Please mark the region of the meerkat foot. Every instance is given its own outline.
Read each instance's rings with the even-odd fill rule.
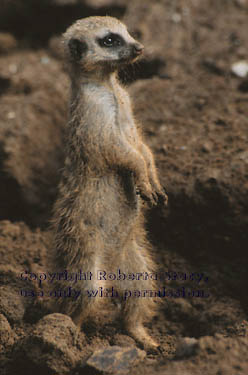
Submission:
[[[158,348],[159,346],[159,344],[154,340],[153,340],[147,332],[145,328],[142,324],[137,324],[135,321],[135,324],[129,325],[127,328],[128,333],[140,344],[141,344],[144,349],[148,351],[149,350],[153,350]]]

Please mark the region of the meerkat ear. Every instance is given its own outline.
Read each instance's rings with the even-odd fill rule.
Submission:
[[[78,61],[82,58],[82,55],[86,52],[88,48],[86,43],[77,39],[71,38],[73,39],[70,39],[68,44],[71,55],[73,59],[73,60]]]

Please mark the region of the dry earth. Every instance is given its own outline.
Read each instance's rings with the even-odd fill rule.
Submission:
[[[0,372],[5,375],[58,374],[103,374],[228,375],[244,375],[248,373],[248,277],[247,273],[248,245],[248,77],[237,77],[231,71],[232,64],[242,60],[248,61],[248,0],[157,0],[153,1],[133,0],[66,0],[40,1],[2,0],[0,12],[0,275]],[[204,281],[172,279],[160,285],[172,289],[184,287],[192,296],[164,298],[158,315],[148,326],[150,332],[160,343],[161,351],[157,353],[146,353],[123,331],[117,322],[108,322],[102,327],[88,326],[79,332],[69,317],[59,314],[50,314],[35,297],[21,295],[21,291],[36,285],[20,278],[21,271],[42,272],[49,262],[50,235],[47,229],[53,203],[56,196],[60,170],[63,165],[63,130],[66,119],[68,96],[68,80],[64,70],[59,43],[60,34],[77,18],[95,15],[112,15],[124,20],[133,34],[146,46],[145,59],[138,64],[120,73],[120,77],[127,86],[133,98],[136,117],[143,127],[149,144],[155,153],[161,179],[169,195],[169,208],[157,207],[147,213],[147,229],[154,248],[160,270],[179,274],[204,273]],[[205,295],[199,294],[198,290],[204,290]]]

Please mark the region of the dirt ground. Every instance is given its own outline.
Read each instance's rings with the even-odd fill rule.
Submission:
[[[5,375],[53,374],[89,374],[110,373],[184,375],[248,375],[248,273],[248,76],[241,77],[231,71],[234,63],[248,60],[248,0],[157,0],[153,1],[133,0],[41,0],[2,0],[0,12],[0,269],[0,372]],[[149,333],[160,343],[160,351],[156,353],[137,354],[138,359],[127,371],[98,369],[86,362],[93,352],[110,346],[142,348],[122,330],[118,322],[108,322],[102,327],[89,326],[79,332],[68,316],[52,315],[32,296],[25,296],[19,291],[27,289],[27,282],[20,277],[22,271],[41,273],[49,261],[49,245],[51,241],[48,225],[63,162],[63,131],[67,116],[69,84],[61,56],[60,35],[74,20],[82,17],[108,14],[122,19],[136,38],[144,44],[146,49],[144,59],[137,64],[120,72],[120,78],[127,87],[133,99],[136,118],[143,128],[148,143],[154,152],[161,180],[168,193],[169,203],[167,208],[159,206],[147,211],[147,231],[154,248],[159,271],[168,272],[166,280],[159,285],[170,290],[184,289],[186,295],[174,296],[168,295],[163,299],[158,315],[148,325]]]

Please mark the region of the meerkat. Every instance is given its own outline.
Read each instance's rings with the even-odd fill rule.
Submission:
[[[59,194],[55,204],[53,220],[55,259],[57,268],[71,272],[82,270],[92,272],[93,278],[76,283],[81,292],[78,298],[66,298],[56,301],[59,311],[69,314],[77,325],[81,325],[86,320],[101,310],[101,303],[106,303],[106,298],[89,298],[86,290],[95,290],[101,286],[108,287],[114,286],[119,292],[118,296],[123,296],[124,290],[154,290],[153,280],[98,280],[96,276],[97,270],[104,270],[110,273],[119,269],[126,274],[130,273],[151,272],[156,269],[151,254],[150,246],[146,239],[143,215],[146,200],[155,205],[159,199],[166,203],[167,196],[159,181],[152,152],[144,142],[135,122],[129,95],[119,82],[117,75],[119,69],[125,65],[136,61],[142,53],[144,47],[129,34],[125,25],[115,18],[107,16],[82,18],[68,28],[63,37],[66,63],[71,81],[71,96],[65,148],[66,156],[59,189]],[[145,347],[156,347],[157,343],[149,336],[143,324],[154,315],[154,299],[147,297],[121,299],[121,318],[128,333]],[[60,288],[68,287],[68,281],[59,280]]]

